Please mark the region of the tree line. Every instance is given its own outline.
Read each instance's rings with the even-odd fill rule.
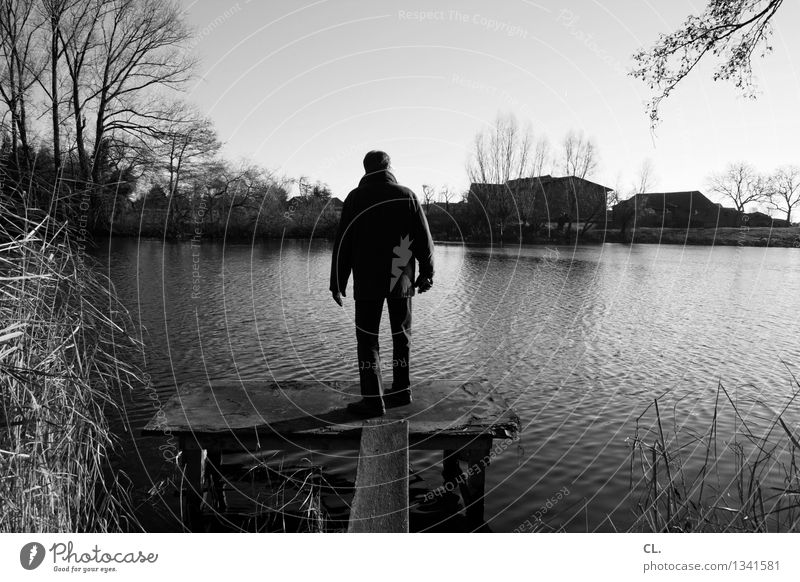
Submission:
[[[221,142],[212,121],[181,96],[197,67],[190,48],[192,35],[176,0],[0,0],[0,104],[5,108],[0,119],[0,188],[4,196],[81,223],[90,231],[193,236],[198,229],[205,235],[331,235],[338,219],[337,202],[326,185],[306,178],[290,179],[252,163],[227,161],[220,154]],[[551,154],[547,139],[533,139],[531,128],[521,128],[513,118],[498,118],[494,126],[479,134],[467,172],[472,181],[503,183],[559,167],[562,173],[589,178],[597,166],[596,146],[582,134],[571,131],[562,142],[560,155]],[[477,197],[471,197],[471,211],[460,217],[461,226],[480,238],[482,221],[499,230],[502,239],[520,210],[523,224],[539,224],[532,216],[533,204],[522,190],[488,198],[484,209]],[[290,199],[289,192],[294,187],[300,195]],[[447,190],[447,199],[456,197],[452,190]]]
[[[286,218],[288,194],[292,181],[254,163],[229,161],[220,155],[221,142],[212,121],[180,96],[195,72],[197,64],[190,47],[192,36],[179,3],[173,0],[0,0],[0,193],[6,201],[41,210],[77,223],[94,232],[131,231],[136,227],[136,213],[145,208],[167,207],[161,230],[176,237],[193,232],[200,214],[210,235],[229,226],[272,234],[287,225],[294,230],[307,219],[308,207],[326,207],[331,192],[321,184],[310,190],[300,183],[301,199]]]
[[[0,191],[4,197],[79,221],[92,231],[192,236],[199,228],[204,235],[329,236],[338,222],[337,203],[326,184],[303,177],[292,180],[253,163],[229,161],[219,154],[222,144],[212,121],[180,96],[195,72],[196,62],[190,48],[192,35],[175,0],[0,0]],[[556,144],[509,116],[500,115],[475,137],[465,171],[471,183],[505,186],[460,193],[449,187],[424,186],[421,193],[432,227],[441,238],[536,238],[555,221],[579,219],[582,234],[605,220],[607,209],[626,194],[642,193],[652,186],[652,168],[645,162],[635,185],[626,189],[618,186],[607,195],[587,194],[589,202],[575,218],[574,208],[558,212],[537,205],[536,189],[524,180],[550,174],[592,180],[599,166],[598,146],[581,132],[571,130]],[[800,200],[800,170],[790,165],[763,176],[746,163],[737,163],[711,179],[711,191],[730,201],[742,212],[747,204],[762,203],[784,213],[789,221]],[[664,38],[651,50],[635,57],[642,66],[638,74],[667,96],[674,85],[660,85],[646,74],[648,62],[666,66],[680,39],[704,42],[688,24],[686,30]],[[697,26],[711,27],[719,22],[741,32],[735,13],[710,11]],[[757,44],[761,40],[745,37],[742,42]],[[293,187],[300,195],[289,198]]]

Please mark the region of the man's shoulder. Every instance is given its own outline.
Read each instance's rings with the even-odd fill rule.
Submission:
[[[353,201],[371,193],[378,192],[391,192],[394,197],[400,196],[408,198],[415,201],[419,200],[412,189],[404,185],[392,182],[385,182],[377,184],[362,184],[351,190],[345,199],[345,203],[349,199]]]
[[[416,195],[411,188],[401,184],[397,183],[390,183],[385,185],[392,191],[392,193],[396,196],[407,198],[415,202],[419,200]]]

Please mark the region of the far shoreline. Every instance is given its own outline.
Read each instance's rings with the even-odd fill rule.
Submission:
[[[591,230],[583,234],[573,233],[571,237],[548,238],[538,237],[521,241],[517,240],[475,239],[470,240],[434,239],[434,244],[447,246],[502,247],[525,246],[597,246],[605,244],[637,245],[641,244],[699,246],[730,246],[776,248],[800,248],[800,227],[754,227],[746,229],[736,227],[716,228],[695,228],[691,229],[646,227],[629,232],[623,237],[618,230]],[[229,235],[225,237],[203,236],[200,240],[186,236],[168,236],[152,233],[141,234],[112,232],[108,233],[95,233],[95,241],[111,239],[127,239],[156,240],[164,242],[189,242],[193,244],[224,241],[229,244],[250,244],[257,242],[288,240],[333,240],[329,237],[289,236],[273,236]]]

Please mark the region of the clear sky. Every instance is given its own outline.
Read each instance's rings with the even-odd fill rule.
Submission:
[[[513,113],[556,146],[569,129],[583,130],[599,146],[600,164],[595,180],[610,187],[629,186],[644,158],[652,159],[659,190],[707,189],[707,177],[733,161],[746,160],[765,172],[786,163],[800,164],[800,39],[792,24],[800,23],[799,2],[786,2],[775,20],[774,52],[755,64],[760,92],[758,100],[744,99],[730,83],[713,82],[709,64],[696,70],[662,107],[662,123],[653,135],[644,106],[650,95],[643,83],[626,75],[636,49],[651,44],[660,32],[673,31],[688,14],[702,11],[703,0],[557,0],[458,1],[242,0],[233,2],[186,0],[188,19],[198,32],[197,50],[201,59],[200,76],[187,95],[214,119],[229,156],[247,158],[292,177],[305,176],[328,183],[341,199],[360,179],[362,154],[371,149],[383,149],[391,155],[398,179],[419,193],[423,184],[450,185],[462,191],[468,185],[465,164],[474,135],[493,121],[498,112]]]

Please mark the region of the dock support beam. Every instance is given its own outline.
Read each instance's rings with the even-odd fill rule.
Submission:
[[[190,443],[187,438],[180,438],[180,447],[179,465],[181,473],[181,484],[180,488],[181,502],[181,517],[185,528],[190,532],[199,531],[202,521],[203,485],[205,481],[205,466],[206,450],[198,447],[196,443]]]
[[[470,447],[457,450],[448,449],[443,452],[443,469],[442,473],[445,485],[452,484],[453,489],[457,484],[465,510],[467,525],[472,531],[481,529],[485,524],[484,517],[485,499],[485,478],[491,459],[491,439],[477,439]],[[465,462],[465,469],[461,468],[461,461]]]
[[[409,533],[409,455],[408,422],[404,420],[398,421],[377,420],[365,422],[362,432],[355,488],[348,528],[348,533]]]

